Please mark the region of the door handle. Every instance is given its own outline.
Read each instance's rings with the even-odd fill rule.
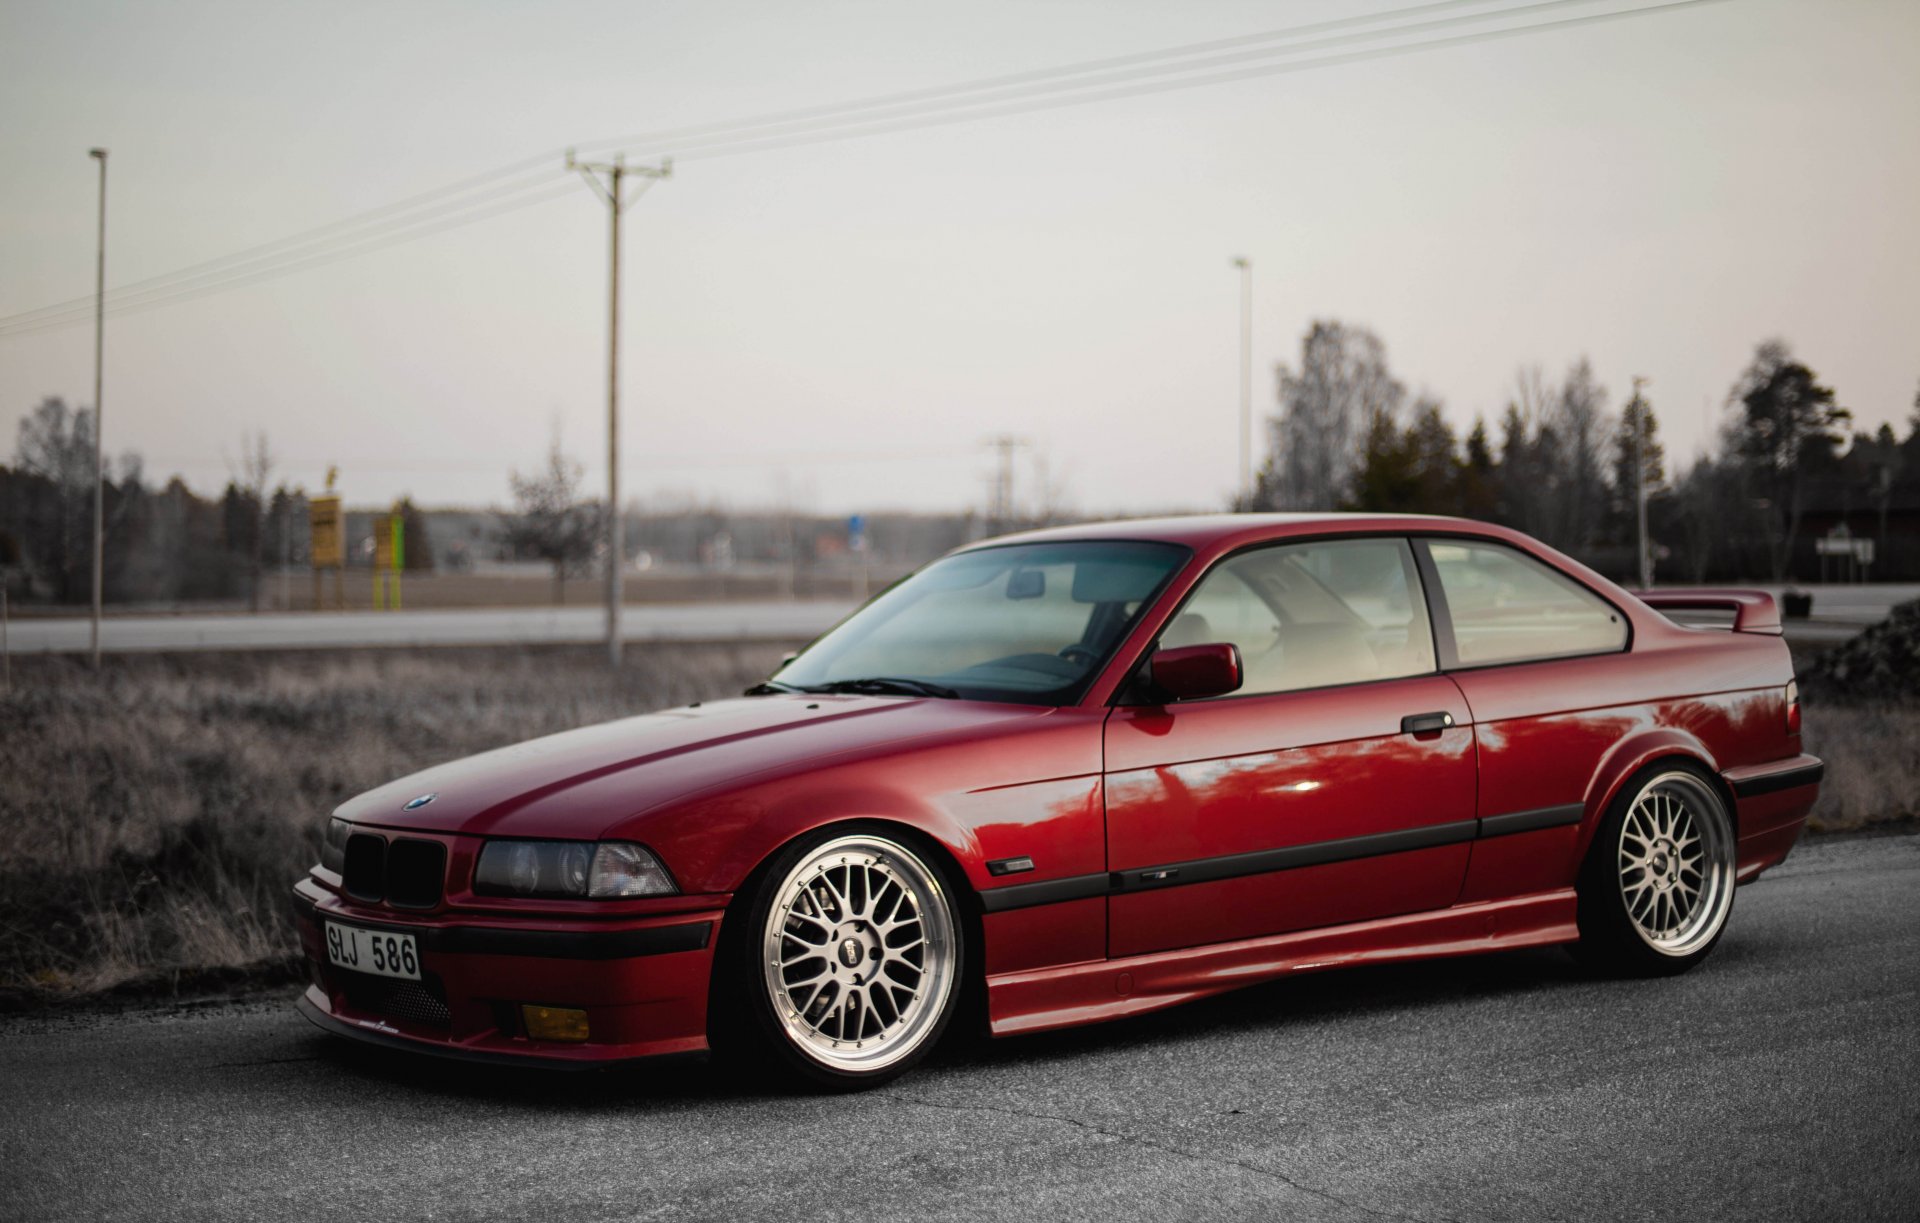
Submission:
[[[1454,721],[1450,713],[1442,711],[1404,716],[1400,722],[1401,733],[1417,735],[1437,733],[1453,726]]]

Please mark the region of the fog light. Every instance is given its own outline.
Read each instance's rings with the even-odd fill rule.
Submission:
[[[589,1039],[588,1013],[580,1009],[551,1007],[526,1004],[521,1007],[522,1018],[528,1035],[531,1039],[580,1042]]]

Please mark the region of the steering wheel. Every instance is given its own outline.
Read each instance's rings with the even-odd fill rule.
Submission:
[[[1099,657],[1096,651],[1083,644],[1075,643],[1063,647],[1057,651],[1057,656],[1069,662],[1078,662],[1083,666],[1090,666],[1097,662]]]

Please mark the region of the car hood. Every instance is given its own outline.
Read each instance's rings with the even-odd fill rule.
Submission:
[[[342,805],[334,814],[351,821],[385,828],[500,836],[594,839],[636,815],[727,786],[765,778],[772,774],[980,730],[995,724],[1046,716],[1050,708],[927,698],[836,695],[779,695],[729,700],[667,710],[556,734],[435,766],[361,794]]]

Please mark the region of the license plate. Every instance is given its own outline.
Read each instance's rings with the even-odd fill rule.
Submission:
[[[373,931],[325,921],[325,932],[329,962],[339,968],[381,976],[417,980],[422,979],[414,935]]]

